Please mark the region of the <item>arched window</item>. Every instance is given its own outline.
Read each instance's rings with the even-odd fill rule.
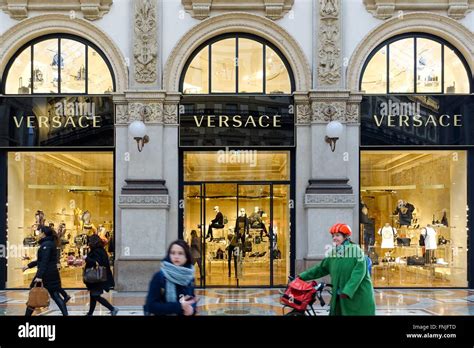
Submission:
[[[9,62],[2,79],[3,83],[2,89],[5,94],[106,94],[115,91],[115,82],[111,67],[104,54],[93,44],[81,38],[65,34],[54,34],[35,39],[22,47],[12,58]]]
[[[468,66],[463,56],[449,43],[439,38],[425,34],[409,34],[395,37],[383,43],[373,50],[362,69],[360,89],[369,94],[410,93],[428,94],[447,93],[468,94],[471,90],[471,77]]]
[[[294,89],[294,80],[288,62],[275,46],[267,41],[252,35],[240,33],[220,36],[208,41],[199,47],[190,57],[181,76],[180,89],[183,94],[223,94],[227,93],[278,94],[291,94]]]

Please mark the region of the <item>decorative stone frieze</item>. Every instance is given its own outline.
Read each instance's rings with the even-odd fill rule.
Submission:
[[[336,120],[341,122],[345,122],[345,116],[346,108],[344,102],[313,102],[312,107],[312,122],[320,122],[327,123]]]
[[[274,20],[282,18],[288,11],[290,11],[294,3],[294,0],[253,0],[249,1],[235,0],[182,0],[182,3],[185,9],[193,18],[201,20],[210,17],[213,11],[221,13],[227,11],[243,11],[241,12],[250,11],[254,12],[256,11],[260,12],[268,18]]]
[[[448,16],[456,20],[464,18],[474,7],[474,0],[419,0],[415,1],[411,0],[363,0],[364,4],[368,12],[378,19],[387,19],[394,16],[401,17],[404,15],[404,11],[414,12],[419,11],[427,12],[430,11],[445,11]]]
[[[30,11],[40,11],[43,13],[62,13],[67,12],[72,17],[77,17],[76,11],[81,13],[85,19],[92,20],[96,20],[101,18],[108,13],[113,2],[113,0],[68,0],[70,1],[59,0],[0,0],[0,8],[12,18],[18,20],[28,18]]]

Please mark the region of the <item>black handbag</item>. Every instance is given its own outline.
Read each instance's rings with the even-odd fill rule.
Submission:
[[[252,250],[252,242],[250,240],[246,240],[244,246],[244,251],[247,252],[251,252]]]
[[[84,283],[98,283],[107,281],[107,271],[106,267],[98,265],[97,261],[94,267],[84,269],[83,278]]]
[[[411,256],[407,257],[407,265],[425,265],[425,258],[420,256]]]
[[[255,236],[254,240],[255,244],[260,244],[261,242],[261,237],[259,236]]]
[[[37,242],[35,237],[25,237],[23,241],[23,245],[26,247],[33,247],[37,245]]]
[[[410,246],[411,240],[410,238],[397,238],[397,245],[400,246]]]

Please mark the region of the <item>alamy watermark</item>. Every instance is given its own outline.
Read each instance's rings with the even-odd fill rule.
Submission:
[[[251,167],[257,167],[257,150],[230,150],[226,146],[225,150],[221,150],[217,151],[217,163],[222,164],[247,164]]]

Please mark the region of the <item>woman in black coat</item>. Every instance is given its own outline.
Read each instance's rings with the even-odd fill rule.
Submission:
[[[109,303],[105,298],[101,297],[104,291],[108,291],[114,287],[115,285],[109,262],[109,258],[103,246],[103,243],[99,236],[94,234],[88,238],[88,245],[91,251],[87,254],[86,263],[86,268],[91,268],[96,266],[97,264],[106,268],[107,278],[106,282],[92,283],[85,283],[90,293],[90,304],[88,316],[92,316],[98,301],[100,303],[111,311],[111,315],[115,316],[118,312],[118,308]]]
[[[55,237],[51,228],[47,226],[42,226],[40,234],[39,248],[37,254],[37,260],[30,263],[22,269],[25,270],[30,268],[37,267],[37,272],[30,286],[31,287],[35,286],[35,283],[42,282],[44,287],[47,289],[52,299],[57,305],[64,316],[68,315],[67,307],[64,300],[60,295],[60,291],[62,290],[60,276],[57,265],[57,251]],[[31,307],[27,307],[25,315],[30,317],[35,309]]]

